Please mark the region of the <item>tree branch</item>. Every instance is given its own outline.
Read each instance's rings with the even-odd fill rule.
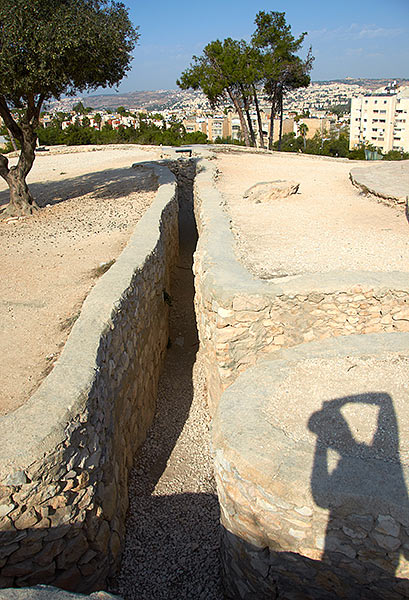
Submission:
[[[21,129],[12,116],[6,101],[3,95],[0,95],[0,115],[3,119],[6,126],[10,131],[15,138],[21,143],[23,143],[23,133]]]
[[[8,163],[8,160],[4,155],[0,154],[0,176],[4,178],[7,182],[7,178],[9,173]]]
[[[39,125],[39,121],[41,109],[43,103],[45,98],[43,94],[40,94],[37,104],[35,106],[35,113],[34,115],[35,119],[34,123],[36,127]]]

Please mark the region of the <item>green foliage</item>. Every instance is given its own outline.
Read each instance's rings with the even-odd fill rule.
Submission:
[[[365,160],[365,156],[364,147],[350,151],[349,148],[349,137],[346,132],[334,133],[329,135],[325,132],[321,135],[319,131],[312,138],[307,139],[301,135],[297,137],[294,133],[290,133],[282,135],[281,147],[281,151],[288,152],[300,152],[308,154],[337,157],[341,157],[358,160]],[[273,148],[278,150],[279,142],[275,141]]]
[[[409,159],[409,153],[395,150],[392,150],[388,152],[383,156],[382,160],[394,161],[395,160],[405,160]]]
[[[296,137],[295,132],[291,132],[283,135],[281,141],[281,146],[280,150],[286,152],[297,152],[302,150],[303,146],[303,138],[300,136]],[[279,141],[277,140],[273,145],[273,149],[278,150],[279,148]]]
[[[348,157],[349,153],[349,139],[348,135],[344,134],[339,134],[339,136],[335,135],[331,136],[323,141],[322,147],[321,154],[328,156],[339,157]]]
[[[340,117],[346,114],[350,114],[351,105],[351,101],[350,99],[347,103],[343,104],[338,104],[328,107],[328,111]]]
[[[255,17],[256,30],[252,37],[252,45],[261,51],[263,62],[263,79],[266,92],[277,104],[285,91],[308,86],[310,82],[309,73],[312,67],[313,57],[310,50],[305,62],[295,54],[300,50],[307,32],[302,33],[297,39],[291,34],[291,26],[287,24],[284,12],[273,11],[271,12],[259,11]]]
[[[84,115],[85,113],[85,108],[82,102],[81,101],[74,105],[73,104],[72,110],[77,114]]]
[[[365,160],[365,151],[363,146],[361,146],[361,147],[353,149],[354,150],[349,151],[348,158],[351,160]]]
[[[252,37],[252,43],[261,53],[263,65],[263,75],[261,79],[264,84],[264,90],[271,102],[271,121],[269,137],[269,147],[272,148],[273,131],[272,133],[273,120],[277,112],[281,119],[283,115],[283,105],[285,94],[290,90],[308,86],[310,82],[310,73],[314,59],[310,49],[304,61],[296,54],[300,49],[306,35],[305,31],[296,39],[291,32],[291,27],[287,24],[284,12],[273,11],[271,12],[259,11],[255,18],[256,30]],[[277,146],[281,149],[281,139]]]
[[[245,142],[241,140],[234,139],[230,136],[224,137],[219,136],[215,138],[214,143],[217,144],[229,144],[234,145],[245,146]]]
[[[183,137],[183,144],[205,144],[209,141],[206,134],[202,132],[196,131],[197,132],[192,132],[186,133]]]
[[[41,145],[57,145],[65,143],[65,135],[61,128],[59,124],[55,124],[47,127],[41,127],[37,130],[38,140]]]
[[[76,124],[71,124],[64,132],[65,136],[65,144],[70,145],[85,145],[93,143],[93,131],[88,127],[84,127],[80,125]]]
[[[203,53],[200,57],[194,56],[192,65],[183,72],[177,83],[182,89],[201,89],[213,107],[228,96],[236,96],[240,84],[244,84],[247,74],[244,54],[246,45],[244,41],[239,41],[228,38],[222,42],[218,40],[211,42],[204,48]]]
[[[13,106],[24,107],[30,95],[41,96],[43,100],[60,97],[62,93],[69,95],[78,91],[116,85],[129,69],[131,54],[139,35],[131,23],[124,5],[116,1],[92,0],[66,0],[57,2],[49,0],[3,0],[0,5],[1,40],[0,51],[0,92]]]
[[[62,122],[67,120],[71,118],[71,117],[70,113],[61,112],[57,112],[54,116],[52,120],[52,125],[60,128],[61,130]]]
[[[186,133],[185,129],[181,123],[175,122],[167,129],[148,123],[146,119],[141,119],[138,129],[122,126],[114,130],[111,125],[105,124],[100,130],[79,124],[72,124],[63,131],[58,126],[40,127],[37,132],[39,141],[43,145],[53,145],[60,144],[73,145],[127,143],[178,146],[184,144],[207,144],[207,135],[201,132],[194,132]]]
[[[10,191],[10,203],[6,210],[11,215],[30,214],[38,207],[25,182],[35,158],[36,132],[43,103],[52,97],[59,98],[62,94],[71,95],[84,91],[117,84],[130,68],[131,54],[139,36],[129,19],[127,10],[123,4],[113,0],[19,0],[0,0],[0,114],[14,138],[21,143],[21,151],[17,165],[9,169],[7,161],[0,159],[0,175],[7,181]],[[76,143],[86,143],[87,134],[71,128],[69,133]],[[21,109],[22,113],[17,120],[12,113],[13,109]],[[80,110],[86,112],[81,102]]]

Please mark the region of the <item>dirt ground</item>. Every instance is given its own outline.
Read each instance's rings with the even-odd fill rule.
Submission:
[[[18,220],[0,220],[0,344],[1,358],[0,381],[0,416],[18,407],[28,399],[51,369],[58,357],[85,298],[103,270],[100,266],[115,260],[126,244],[137,223],[154,198],[157,182],[148,170],[131,169],[132,163],[159,158],[156,151],[134,146],[108,146],[103,149],[89,147],[51,149],[38,155],[27,181],[36,200],[43,208],[34,215]],[[0,179],[0,205],[8,203],[8,191],[4,181]]]
[[[409,263],[409,226],[403,211],[378,203],[374,197],[367,197],[351,184],[349,177],[349,169],[366,163],[285,154],[265,155],[234,154],[218,155],[217,166],[220,171],[218,182],[227,204],[227,209],[232,219],[232,229],[235,235],[237,255],[244,265],[256,276],[267,279],[304,273],[336,270],[407,271]],[[243,198],[244,192],[253,184],[274,180],[292,180],[300,183],[299,192],[286,198],[263,203],[255,203]]]

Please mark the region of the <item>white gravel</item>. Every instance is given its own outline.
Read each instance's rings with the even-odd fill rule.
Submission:
[[[206,393],[202,363],[197,353],[198,343],[194,316],[191,247],[182,248],[172,283],[171,344],[160,381],[157,403],[157,414],[146,441],[136,458],[130,479],[130,505],[128,514],[126,540],[121,569],[117,577],[111,582],[110,591],[128,600],[222,600],[219,557],[219,507],[215,487],[210,449],[209,418],[206,407]]]

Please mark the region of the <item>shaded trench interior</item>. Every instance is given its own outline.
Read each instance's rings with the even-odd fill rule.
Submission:
[[[349,581],[351,575],[344,567],[341,555],[335,553],[336,574],[325,570],[326,561],[315,560],[293,552],[283,552],[254,546],[234,535],[219,525],[219,506],[211,471],[212,467],[210,453],[208,457],[208,485],[205,491],[195,491],[195,483],[201,476],[190,463],[189,453],[175,460],[184,462],[185,479],[182,483],[173,456],[178,440],[189,417],[195,394],[195,370],[200,360],[194,306],[194,282],[191,268],[197,237],[193,211],[193,186],[178,176],[180,212],[179,216],[180,256],[172,278],[172,306],[170,314],[170,346],[159,385],[157,413],[145,443],[136,458],[130,481],[130,508],[128,516],[126,544],[120,573],[111,581],[110,590],[118,593],[126,599],[177,598],[230,598],[325,599],[348,597],[344,583]],[[234,547],[238,555],[247,559],[249,570],[246,584],[239,579],[243,576],[228,567],[230,559],[224,551],[224,546]],[[405,582],[386,572],[384,579],[385,589],[402,586],[399,590],[405,597],[409,590]],[[224,540],[222,547],[222,557],[225,592],[224,596],[221,583],[219,556],[219,536]],[[374,599],[373,591],[361,589],[358,597]],[[260,562],[265,572],[255,566],[261,552],[263,556]],[[164,476],[164,488],[158,491],[158,484]]]
[[[124,551],[119,572],[109,583],[109,590],[131,600],[198,598],[219,600],[223,598],[220,580],[219,542],[220,536],[219,505],[215,489],[210,452],[209,417],[206,410],[204,378],[198,358],[199,343],[194,306],[194,279],[192,270],[193,258],[197,240],[197,232],[193,209],[193,185],[195,162],[182,159],[170,165],[178,180],[179,220],[179,258],[172,274],[170,298],[168,349],[159,382],[155,417],[143,446],[137,452],[129,478],[129,500]],[[189,177],[183,176],[187,169]]]

